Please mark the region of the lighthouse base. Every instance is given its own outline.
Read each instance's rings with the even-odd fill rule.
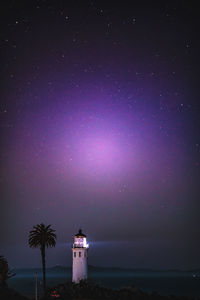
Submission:
[[[72,248],[73,261],[72,270],[72,282],[77,283],[78,283],[82,280],[83,280],[87,279],[88,275],[87,260],[87,248]]]

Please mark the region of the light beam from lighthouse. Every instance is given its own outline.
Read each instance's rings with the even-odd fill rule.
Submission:
[[[72,282],[77,283],[81,282],[79,281],[87,279],[88,275],[87,256],[89,245],[88,243],[87,245],[86,235],[82,233],[82,231],[80,228],[79,231],[74,237],[74,242],[72,248]]]

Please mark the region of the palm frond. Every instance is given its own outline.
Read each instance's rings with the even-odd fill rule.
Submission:
[[[33,225],[33,230],[30,231],[29,236],[28,242],[30,247],[32,248],[41,247],[55,247],[56,243],[56,239],[57,237],[55,233],[55,230],[51,228],[51,225],[44,226],[46,225],[42,223],[34,226]]]

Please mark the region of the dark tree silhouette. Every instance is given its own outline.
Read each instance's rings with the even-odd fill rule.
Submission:
[[[45,251],[46,247],[55,247],[56,243],[56,238],[55,229],[54,231],[51,227],[51,225],[45,226],[45,224],[41,223],[41,224],[33,226],[33,230],[30,231],[29,236],[29,245],[31,248],[35,248],[39,247],[41,252],[42,259],[43,279],[43,288],[45,294],[46,286],[46,268]]]
[[[0,256],[0,286],[7,286],[7,280],[12,277],[15,276],[15,273],[13,273],[9,270],[8,263],[5,257],[1,255]]]

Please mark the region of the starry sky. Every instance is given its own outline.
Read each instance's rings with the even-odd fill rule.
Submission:
[[[89,263],[94,265],[145,268],[178,268],[183,269],[200,267],[199,213],[200,209],[199,199],[200,137],[199,133],[200,115],[198,74],[199,46],[198,28],[199,24],[199,15],[195,1],[90,1],[86,0],[64,1],[58,0],[20,1],[8,0],[0,3],[1,59],[1,92],[0,115],[1,163],[0,184],[1,188],[0,217],[0,252],[5,255],[12,267],[29,267],[40,266],[40,250],[29,249],[27,242],[29,232],[33,225],[43,222],[55,228],[58,236],[56,249],[47,250],[47,266],[58,264],[71,266],[71,245],[74,235],[81,226],[90,244]]]

